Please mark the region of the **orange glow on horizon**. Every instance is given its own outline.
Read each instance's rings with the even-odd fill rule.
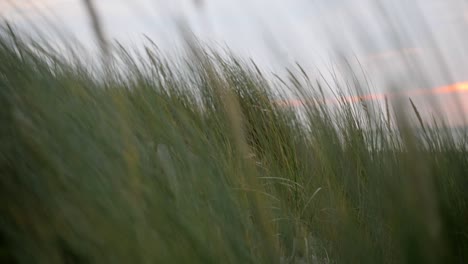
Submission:
[[[430,89],[419,89],[411,90],[406,92],[394,93],[379,93],[371,94],[360,96],[350,96],[335,98],[330,98],[323,100],[303,100],[301,99],[283,100],[277,103],[282,106],[294,106],[292,107],[302,106],[308,103],[329,103],[333,104],[345,102],[350,102],[352,103],[362,101],[371,101],[380,99],[391,98],[413,95],[415,96],[420,95],[437,95],[441,94],[462,93],[468,92],[468,82],[460,82],[449,85],[437,87]]]
[[[468,82],[463,82],[461,83],[456,83],[452,85],[440,87],[433,89],[433,92],[437,94],[445,93],[462,92],[468,92]]]

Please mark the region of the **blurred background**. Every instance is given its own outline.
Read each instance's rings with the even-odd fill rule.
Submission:
[[[251,58],[267,72],[284,73],[286,68],[294,68],[298,62],[311,77],[333,78],[334,74],[346,74],[345,68],[352,68],[362,83],[367,83],[375,93],[382,93],[388,90],[427,90],[463,82],[468,79],[467,52],[465,48],[468,25],[468,2],[463,0],[313,0],[166,0],[98,0],[93,2],[107,39],[116,39],[125,44],[138,47],[144,40],[144,35],[150,37],[166,55],[178,55],[183,44],[179,28],[181,23],[186,26],[202,41],[213,48],[221,50],[229,48],[232,52],[246,58]],[[0,16],[29,32],[48,31],[68,32],[75,36],[86,48],[95,49],[93,31],[84,0],[0,0]],[[435,98],[455,123],[464,122],[456,115],[467,110],[464,89],[459,86],[445,89],[447,93],[457,92],[457,102],[453,103],[439,93]]]

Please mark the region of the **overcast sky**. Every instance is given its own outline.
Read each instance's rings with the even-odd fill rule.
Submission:
[[[463,0],[130,0],[94,0],[109,38],[116,38],[126,43],[141,44],[143,34],[150,36],[163,51],[177,52],[179,37],[175,21],[183,19],[200,38],[214,46],[228,47],[240,55],[253,58],[264,68],[279,71],[286,66],[291,66],[297,61],[313,75],[317,70],[328,71],[332,63],[339,63],[334,56],[339,54],[352,61],[357,58],[374,81],[413,79],[414,75],[408,68],[407,59],[414,64],[436,85],[451,81],[446,79],[462,80],[467,76],[466,51],[468,20],[467,3]],[[59,29],[71,32],[87,45],[94,43],[85,9],[80,0],[0,0],[0,16],[32,30],[31,23],[43,29],[52,24]]]

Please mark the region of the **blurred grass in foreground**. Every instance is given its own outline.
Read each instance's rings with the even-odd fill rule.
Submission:
[[[305,105],[301,112],[279,105],[284,89],[301,96],[321,100],[323,85],[304,74],[291,74],[288,80],[269,81],[254,64],[232,57],[227,57],[196,47],[182,65],[165,61],[150,44],[138,63],[125,48],[117,48],[102,75],[96,65],[87,64],[76,56],[70,59],[32,40],[22,40],[10,30],[3,30],[0,38],[0,263],[442,263],[465,263],[468,259],[468,164],[466,131],[456,131],[457,135],[440,120],[419,120],[426,125],[416,130],[409,120],[420,116],[415,105],[413,113],[394,113],[371,102],[354,103],[344,102],[332,107],[318,103]],[[345,88],[358,92],[363,88],[355,86]]]

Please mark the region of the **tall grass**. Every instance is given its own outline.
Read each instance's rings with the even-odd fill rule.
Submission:
[[[253,64],[234,57],[224,57],[203,48],[194,48],[183,64],[170,63],[149,44],[138,63],[125,48],[115,47],[105,71],[76,57],[70,58],[7,30],[0,34],[0,260],[4,263],[442,263],[465,263],[468,259],[468,161],[466,137],[458,138],[439,120],[430,121],[436,129],[415,130],[410,117],[421,119],[415,104],[413,113],[390,113],[389,106],[382,110],[371,102],[354,103],[342,101],[338,107],[320,104],[324,86],[300,71],[283,80],[270,80]],[[288,99],[280,92],[286,89],[297,95],[316,98],[316,102],[302,106],[300,112],[279,102]],[[348,89],[361,90],[358,82]]]

